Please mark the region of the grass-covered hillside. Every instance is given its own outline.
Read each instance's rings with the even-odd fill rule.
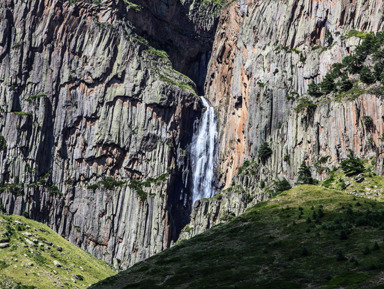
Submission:
[[[115,272],[105,263],[93,257],[74,245],[70,243],[47,227],[47,226],[20,216],[4,216],[0,215],[0,288],[29,289],[36,288],[40,289],[65,288],[86,288],[91,284],[115,274]]]
[[[258,288],[262,289],[273,288],[384,288],[384,204],[376,200],[355,195],[354,191],[358,192],[375,190],[375,197],[383,192],[382,177],[371,176],[357,181],[340,173],[334,173],[331,180],[318,186],[310,185],[298,186],[252,208],[243,215],[234,219],[228,223],[218,225],[208,231],[189,240],[182,241],[173,247],[125,271],[98,283],[90,288],[199,288]],[[343,183],[351,181],[346,192],[338,189]],[[364,184],[370,189],[363,188]],[[351,192],[353,186],[357,187]]]

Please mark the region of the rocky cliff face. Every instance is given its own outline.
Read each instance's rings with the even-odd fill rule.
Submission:
[[[267,189],[278,178],[286,178],[292,183],[296,181],[298,168],[303,160],[312,167],[313,175],[320,179],[327,177],[327,169],[337,166],[351,148],[358,156],[375,161],[375,172],[383,174],[383,101],[381,96],[362,89],[352,97],[322,98],[313,106],[297,109],[304,99],[310,99],[307,94],[309,83],[323,79],[333,63],[339,62],[360,44],[359,32],[380,32],[383,28],[383,1],[249,1],[243,0],[227,2],[199,0],[167,1],[127,0],[79,1],[40,0],[36,1],[7,0],[0,3],[0,131],[1,209],[7,213],[24,214],[45,223],[74,243],[96,256],[123,268],[169,247],[178,237],[181,228],[191,220],[182,233],[181,238],[189,237],[243,212],[250,205],[268,198],[270,193]],[[217,166],[217,188],[222,192],[213,198],[196,202],[192,208],[190,190],[191,167],[189,157],[194,124],[203,111],[197,95],[204,91],[218,112],[220,157]],[[272,156],[264,163],[258,162],[258,150],[265,141],[272,149]],[[373,120],[369,129],[364,122],[364,116]]]
[[[134,1],[138,8],[128,10],[127,17],[134,25],[134,30],[139,34],[145,37],[155,47],[167,51],[175,69],[190,77],[197,85],[199,95],[203,95],[203,89],[208,62],[210,58],[214,36],[221,5],[213,1],[194,0],[170,1],[138,0]]]
[[[191,141],[194,120],[199,117],[201,106],[195,92],[196,84],[173,68],[171,60],[177,62],[177,53],[169,57],[165,51],[156,49],[147,39],[155,38],[160,24],[170,20],[163,18],[179,13],[187,32],[178,42],[169,44],[165,49],[177,46],[182,50],[183,40],[188,39],[186,53],[192,56],[179,66],[188,73],[186,66],[191,67],[190,75],[194,77],[204,59],[208,54],[209,35],[214,30],[214,17],[201,19],[193,12],[198,2],[160,1],[158,6],[148,1],[60,1],[56,0],[26,1],[10,0],[0,3],[0,114],[1,152],[0,157],[1,209],[8,213],[25,215],[45,223],[74,243],[99,258],[124,268],[166,248],[176,239],[181,228],[188,222],[190,206],[188,183],[189,173],[188,147]],[[165,32],[153,40],[157,46],[170,39],[161,37],[171,32],[179,19],[174,19]],[[200,56],[196,49],[201,41],[205,49]],[[151,18],[154,22],[143,23]],[[180,28],[177,33],[184,34]],[[198,37],[204,33],[203,40]]]
[[[286,178],[292,183],[296,182],[298,169],[303,160],[312,167],[312,174],[319,179],[324,179],[328,172],[318,167],[331,168],[337,166],[351,148],[361,158],[374,160],[376,173],[383,174],[383,101],[381,96],[370,93],[368,89],[361,91],[353,97],[321,100],[314,109],[296,109],[303,98],[307,98],[308,85],[313,81],[319,82],[329,70],[332,64],[338,62],[351,53],[361,41],[356,32],[372,32],[383,31],[383,1],[310,1],[292,0],[287,1],[238,1],[224,9],[220,19],[206,81],[207,96],[216,107],[219,115],[221,153],[218,172],[219,177],[218,186],[224,188],[223,194],[214,199],[206,200],[196,204],[193,210],[191,223],[184,231],[182,238],[196,234],[230,216],[242,213],[248,205],[268,197],[267,189],[260,188],[261,179],[269,186],[278,178]],[[264,165],[258,162],[258,148],[267,141],[272,150],[272,155]],[[364,116],[372,119],[374,129],[370,130],[363,123]],[[239,175],[237,174],[246,159],[252,164]]]

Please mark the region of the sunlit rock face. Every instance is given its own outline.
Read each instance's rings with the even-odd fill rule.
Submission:
[[[187,180],[191,178],[189,155],[194,123],[200,116],[203,107],[195,92],[196,84],[175,70],[172,62],[190,76],[203,75],[214,34],[215,15],[202,19],[198,7],[200,1],[169,1],[173,5],[156,10],[145,1],[60,1],[52,0],[24,1],[8,0],[0,3],[0,129],[2,146],[0,157],[2,192],[0,197],[5,211],[12,214],[24,214],[45,223],[72,242],[99,258],[125,268],[170,246],[189,219],[191,196]],[[171,39],[173,29],[183,26],[188,33],[174,32],[175,42],[165,46],[166,39],[156,32],[160,26],[150,28],[141,26],[140,17],[147,17],[147,25],[162,24],[172,13],[180,15],[164,32]],[[182,65],[176,60],[189,53],[191,57]],[[180,53],[167,53],[177,46]],[[197,50],[200,42],[203,48],[200,56]]]
[[[203,231],[219,222],[228,215],[237,215],[243,212],[247,206],[268,198],[267,189],[259,187],[262,180],[268,188],[277,179],[287,178],[292,184],[296,181],[298,169],[303,161],[312,167],[312,175],[321,180],[327,177],[327,170],[318,170],[319,160],[326,160],[321,166],[331,169],[338,166],[340,161],[347,156],[349,149],[353,150],[357,156],[374,160],[376,173],[383,174],[383,101],[381,96],[370,94],[368,89],[354,100],[329,98],[318,104],[316,109],[296,111],[300,98],[307,97],[308,84],[321,81],[334,63],[339,62],[353,51],[362,40],[350,31],[375,32],[383,30],[383,1],[311,1],[292,0],[288,1],[238,1],[223,9],[219,22],[205,84],[206,96],[218,112],[220,159],[217,171],[218,183],[223,189],[223,193],[212,200],[204,200],[194,207],[188,233],[183,232],[183,238]],[[273,151],[265,165],[258,165],[258,150],[265,141]],[[365,115],[373,120],[374,131],[367,129],[362,121]],[[246,160],[253,162],[246,173],[237,174]]]

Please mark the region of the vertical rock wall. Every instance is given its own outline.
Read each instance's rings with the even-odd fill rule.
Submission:
[[[224,9],[220,18],[206,80],[207,96],[216,107],[219,115],[220,144],[221,154],[218,166],[219,184],[224,190],[220,197],[195,204],[190,225],[184,231],[182,237],[187,237],[203,231],[231,215],[241,214],[246,207],[268,197],[264,189],[260,188],[260,180],[270,184],[278,178],[287,178],[292,183],[296,181],[298,168],[303,161],[312,166],[314,176],[320,179],[326,178],[326,173],[315,170],[315,166],[322,156],[327,160],[324,166],[330,168],[337,166],[351,148],[357,155],[366,159],[374,158],[376,173],[383,174],[383,103],[382,96],[369,94],[368,89],[355,100],[324,99],[314,110],[295,111],[301,97],[306,96],[308,86],[312,81],[319,82],[329,70],[332,64],[338,62],[351,53],[362,40],[357,37],[349,37],[350,31],[375,32],[383,30],[383,1],[304,1],[300,0],[278,1],[262,1],[237,1]],[[258,148],[266,141],[274,152],[265,165],[258,164]],[[362,122],[364,116],[372,117],[374,130],[367,129]],[[254,162],[245,173],[237,175],[245,160]]]
[[[141,36],[133,13],[146,15],[147,8],[125,1],[75,1],[42,0],[34,1],[8,0],[0,3],[0,173],[0,190],[1,210],[11,214],[24,214],[49,225],[72,242],[99,258],[124,268],[165,249],[176,239],[181,228],[188,222],[190,206],[188,184],[189,172],[188,150],[193,131],[193,122],[200,114],[201,106],[195,92],[195,83],[174,69],[166,52],[159,50]],[[189,41],[196,47],[199,39]],[[185,9],[177,0],[178,5],[179,9]],[[191,19],[188,25],[196,27]]]

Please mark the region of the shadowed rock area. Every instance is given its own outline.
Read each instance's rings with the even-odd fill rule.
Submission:
[[[215,21],[202,19],[194,14],[200,2],[182,4],[178,1],[161,2],[158,6],[143,2],[136,4],[125,1],[62,1],[54,0],[24,1],[10,0],[0,3],[0,123],[1,147],[0,160],[1,202],[3,211],[10,214],[22,214],[46,224],[75,244],[101,259],[114,264],[116,268],[124,268],[167,248],[177,239],[180,231],[189,221],[190,204],[189,171],[189,146],[192,137],[194,121],[200,116],[202,106],[195,94],[196,84],[175,69],[183,70],[192,76],[203,74]],[[168,45],[173,29],[184,25],[185,31],[175,31],[177,41]],[[165,50],[174,52],[169,56]],[[173,23],[165,25],[171,18]]]

